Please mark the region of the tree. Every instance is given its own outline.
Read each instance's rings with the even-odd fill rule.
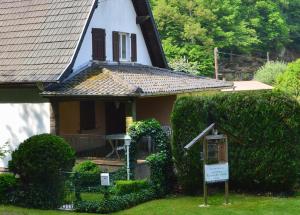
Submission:
[[[2,146],[0,146],[0,158],[4,158],[7,154],[8,153],[11,151],[7,149],[8,147],[8,142],[7,142]]]
[[[178,59],[185,59],[191,64],[197,66],[197,74],[202,75],[213,75],[213,48],[218,47],[227,52],[231,51],[243,54],[247,54],[251,55],[258,52],[264,52],[269,51],[278,52],[282,50],[286,47],[300,42],[300,4],[299,0],[196,0],[192,1],[188,0],[151,0],[153,11],[162,40],[168,61],[173,62]]]

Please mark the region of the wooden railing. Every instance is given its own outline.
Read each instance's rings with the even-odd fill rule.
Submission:
[[[106,146],[105,145],[105,135],[91,134],[63,134],[59,136],[61,136],[67,141],[76,152],[81,152],[90,150],[102,147]]]

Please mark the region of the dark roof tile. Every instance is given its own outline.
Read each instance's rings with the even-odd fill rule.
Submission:
[[[0,83],[9,82],[32,82],[39,81],[52,82],[57,80],[71,62],[75,49],[95,0],[2,0],[0,6]],[[40,69],[45,69],[45,71],[37,71]]]
[[[206,89],[227,88],[233,85],[229,82],[219,81],[212,79],[195,76],[184,73],[174,72],[170,70],[136,64],[123,64],[115,65],[103,64],[101,65],[95,65],[76,75],[67,79],[59,85],[52,85],[42,94],[46,96],[147,96],[152,95],[175,94],[182,92],[194,91],[198,91]]]

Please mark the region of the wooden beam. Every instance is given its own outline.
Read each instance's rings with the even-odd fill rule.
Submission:
[[[188,144],[183,148],[187,150],[188,150],[197,142],[202,138],[214,128],[215,124],[216,123],[213,123],[204,130],[195,138]]]
[[[55,135],[59,135],[59,102],[57,101],[51,101],[50,104],[50,133]]]
[[[132,116],[134,123],[137,119],[136,110],[136,100],[135,98],[132,102]]]
[[[137,16],[136,19],[136,24],[141,24],[147,20],[150,19],[150,16]]]

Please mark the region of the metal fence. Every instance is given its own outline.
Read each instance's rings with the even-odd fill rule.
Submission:
[[[101,186],[101,178],[100,174],[85,174],[81,173],[81,174],[73,172],[61,172],[64,180],[64,196],[62,204],[59,210],[67,210],[69,211],[74,210],[74,206],[76,202],[81,200],[96,201],[100,201],[103,196],[106,195],[107,191],[106,187]],[[110,183],[113,184],[117,180],[126,180],[127,176],[127,172],[126,167],[122,167],[116,171],[110,173]]]

